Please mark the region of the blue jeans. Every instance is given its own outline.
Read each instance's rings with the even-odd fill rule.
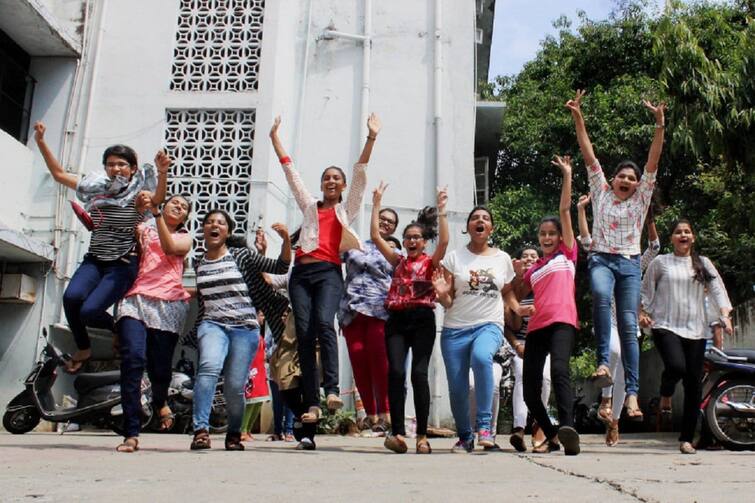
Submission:
[[[641,274],[639,254],[628,258],[621,255],[602,253],[595,253],[590,256],[588,264],[593,298],[593,318],[595,333],[597,338],[598,364],[608,367],[610,358],[611,318],[611,300],[615,297],[618,329],[620,339],[622,362],[624,368],[627,395],[637,395],[639,387],[639,346],[637,336],[637,323],[640,300]]]
[[[178,334],[147,328],[142,321],[128,317],[120,318],[116,326],[120,344],[121,366],[121,392],[124,417],[125,438],[139,436],[141,422],[141,383],[143,374],[146,367],[151,384],[153,409],[157,414],[165,404],[172,374],[172,362],[174,350],[178,339]]]
[[[194,390],[193,407],[193,430],[209,429],[209,418],[215,389],[219,375],[223,370],[224,378],[224,393],[228,418],[228,433],[240,433],[245,404],[244,395],[244,387],[248,380],[249,368],[253,357],[256,353],[259,342],[259,330],[243,327],[228,327],[206,320],[201,322],[197,330],[197,335],[199,354],[199,363]]]
[[[63,297],[63,302],[66,318],[79,350],[89,349],[91,345],[86,326],[110,330],[114,329],[112,317],[106,310],[116,302],[122,298],[131,287],[138,273],[139,256],[130,254],[112,261],[100,261],[87,254],[71,279]]]
[[[316,362],[316,346],[319,341],[320,354],[323,371],[323,387],[326,394],[339,394],[338,357],[337,339],[334,324],[335,315],[343,292],[343,281],[341,267],[325,261],[307,264],[298,264],[292,270],[289,285],[289,293],[294,316],[301,370],[301,384],[304,401],[307,407],[319,405],[320,374]]]
[[[287,407],[281,395],[281,393],[277,385],[273,379],[268,380],[272,401],[272,405],[274,417],[274,433],[277,435],[293,433],[294,414],[289,407]]]
[[[499,349],[503,341],[503,335],[499,326],[493,323],[487,323],[473,327],[459,329],[443,328],[441,336],[441,348],[447,375],[451,407],[460,440],[466,440],[473,438],[469,414],[469,371],[471,366],[474,376],[476,409],[476,430],[490,430],[491,426],[494,381],[493,374],[493,357]]]

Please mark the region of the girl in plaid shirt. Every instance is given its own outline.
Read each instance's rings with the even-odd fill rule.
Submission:
[[[611,299],[615,298],[618,327],[625,378],[627,415],[630,419],[640,421],[644,418],[637,400],[639,382],[639,345],[636,337],[641,275],[640,262],[640,238],[645,216],[652,197],[658,165],[663,145],[665,122],[664,114],[666,106],[662,102],[655,106],[647,100],[642,103],[655,116],[655,132],[643,174],[632,160],[619,163],[609,184],[593,151],[581,110],[581,100],[585,93],[578,89],[574,98],[565,103],[575,122],[577,139],[587,168],[594,215],[591,252],[588,264],[593,295],[593,320],[598,343],[598,367],[593,376],[596,386],[603,387],[613,384],[609,369],[611,322]]]

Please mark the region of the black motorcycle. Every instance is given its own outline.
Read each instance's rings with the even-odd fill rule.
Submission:
[[[755,349],[728,349],[722,351],[712,346],[706,353],[704,367],[705,371],[702,383],[703,387],[703,399],[701,406],[703,413],[703,439],[709,432],[724,447],[731,450],[755,450]]]
[[[109,429],[122,435],[123,412],[121,407],[120,374],[119,370],[91,373],[82,373],[75,376],[74,385],[78,398],[75,406],[63,408],[56,404],[52,391],[59,367],[63,367],[69,357],[59,351],[48,342],[39,359],[25,381],[25,389],[9,402],[3,417],[3,427],[12,434],[22,434],[33,430],[42,419],[53,422],[74,422],[80,424],[90,424],[100,428]],[[145,376],[141,384],[142,425],[147,425],[152,417],[150,382]]]

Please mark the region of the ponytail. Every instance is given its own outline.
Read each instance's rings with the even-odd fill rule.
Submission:
[[[706,284],[713,280],[714,276],[709,273],[697,251],[693,248],[691,252],[691,256],[692,266],[694,273],[693,279],[701,283]]]
[[[405,235],[408,229],[412,227],[416,227],[420,229],[423,237],[426,241],[432,241],[438,236],[438,212],[436,207],[431,206],[427,206],[422,209],[419,212],[416,219],[406,226],[403,233]]]

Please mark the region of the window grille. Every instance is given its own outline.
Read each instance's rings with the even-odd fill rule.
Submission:
[[[180,5],[170,88],[177,91],[228,92],[253,91],[257,89],[264,8],[264,0],[180,0]]]
[[[249,110],[168,110],[165,138],[166,150],[173,159],[167,194],[183,194],[191,199],[192,211],[186,226],[194,238],[194,244],[190,259],[199,256],[204,252],[201,221],[208,210],[218,208],[227,211],[236,223],[234,233],[246,234],[249,229],[249,217],[248,212],[251,189],[252,151],[255,123],[255,111]]]

